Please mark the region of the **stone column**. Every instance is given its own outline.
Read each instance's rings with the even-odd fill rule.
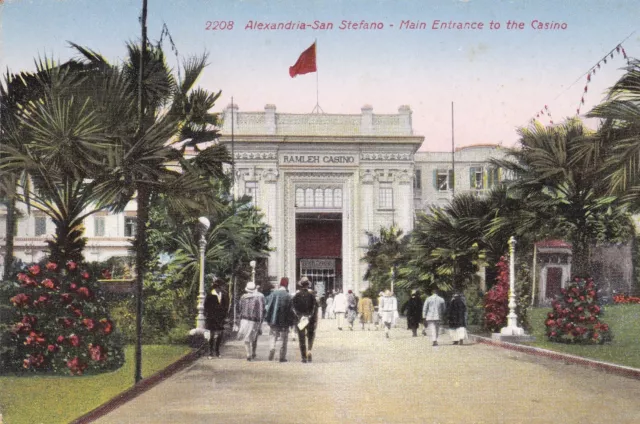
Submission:
[[[367,231],[372,232],[374,225],[374,173],[368,169],[360,174],[360,197],[359,201],[360,217],[360,221],[357,230],[359,243],[358,250],[362,257],[366,251],[366,246],[368,246],[368,238],[366,234]],[[362,262],[360,277],[363,282],[363,286],[368,286],[370,282],[363,280],[368,266]]]
[[[396,221],[398,226],[403,230],[405,234],[409,233],[413,228],[413,196],[412,177],[407,170],[405,170],[397,174],[397,188],[394,200],[394,206],[397,219]]]
[[[283,276],[278,275],[278,265],[277,261],[279,233],[280,231],[278,217],[278,193],[277,189],[278,173],[277,169],[266,169],[262,174],[264,193],[260,195],[261,199],[262,209],[265,215],[266,222],[271,228],[271,243],[270,247],[274,250],[270,254],[268,261],[268,275],[278,278]]]

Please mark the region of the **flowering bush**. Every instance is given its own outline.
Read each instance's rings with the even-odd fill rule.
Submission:
[[[32,265],[17,274],[17,281],[4,283],[3,298],[8,299],[11,305],[9,309],[10,321],[3,342],[5,346],[2,353],[5,368],[14,370],[52,371],[56,373],[69,373],[73,375],[110,370],[120,367],[124,361],[122,341],[114,336],[114,326],[108,315],[96,281],[77,263],[71,261],[64,264],[49,262]]]
[[[507,320],[507,316],[509,312],[508,304],[509,286],[509,271],[506,257],[501,257],[497,264],[498,274],[496,278],[496,284],[485,294],[484,299],[485,307],[484,325],[486,329],[492,332],[498,332],[501,328],[506,326]]]
[[[623,294],[618,294],[613,297],[613,299],[614,303],[619,304],[640,304],[640,297],[631,296]]]
[[[608,325],[600,321],[599,317],[603,311],[598,301],[597,295],[598,291],[596,284],[590,279],[577,278],[567,287],[562,289],[560,294],[552,303],[552,312],[548,313],[545,323],[547,335],[550,341],[569,343],[591,344],[602,343],[612,340],[612,335]]]

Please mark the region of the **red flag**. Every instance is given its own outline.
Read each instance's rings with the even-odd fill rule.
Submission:
[[[289,73],[292,78],[296,76],[313,72],[317,72],[316,63],[316,44],[315,42],[300,55],[297,61],[293,66],[289,68]]]

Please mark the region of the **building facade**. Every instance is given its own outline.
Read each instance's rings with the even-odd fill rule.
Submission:
[[[494,145],[471,146],[451,152],[417,152],[425,138],[413,132],[410,107],[401,105],[396,114],[374,114],[371,106],[364,106],[359,114],[299,114],[277,113],[275,105],[266,105],[263,111],[243,112],[236,106],[225,108],[220,140],[233,153],[235,173],[234,194],[237,198],[247,194],[262,212],[271,230],[272,250],[266,264],[267,278],[274,282],[285,276],[290,278],[292,292],[298,279],[308,275],[319,292],[338,289],[359,291],[369,285],[363,279],[366,267],[362,260],[368,244],[367,232],[377,233],[381,227],[397,226],[407,233],[413,229],[416,212],[447,204],[455,193],[470,192],[481,195],[493,186],[501,176],[488,162],[490,157],[503,157],[502,149]],[[128,256],[135,229],[135,202],[131,202],[122,214],[97,213],[84,220],[88,242],[84,257],[89,261],[102,261],[114,256]],[[23,208],[17,227],[15,242],[15,256],[26,262],[38,261],[45,255],[46,239],[54,233],[53,223],[41,213],[27,214]],[[5,241],[5,211],[0,205],[0,247]]]

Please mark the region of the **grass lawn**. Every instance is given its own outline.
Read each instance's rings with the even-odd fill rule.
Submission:
[[[604,312],[601,316],[601,320],[610,326],[613,336],[613,341],[602,345],[573,345],[549,342],[545,335],[545,327],[544,322],[551,308],[535,308],[530,311],[530,321],[533,328],[532,335],[536,337],[536,341],[528,344],[532,346],[607,362],[636,368],[640,368],[640,304],[621,304],[619,305],[608,305],[604,307]]]
[[[134,385],[134,346],[127,346],[125,350],[126,360],[122,368],[110,373],[76,377],[68,376],[37,376],[30,374],[24,377],[10,376],[0,376],[0,409],[5,424],[67,423],[104,403]],[[142,366],[143,377],[148,377],[179,359],[191,350],[186,346],[166,345],[143,345]]]

